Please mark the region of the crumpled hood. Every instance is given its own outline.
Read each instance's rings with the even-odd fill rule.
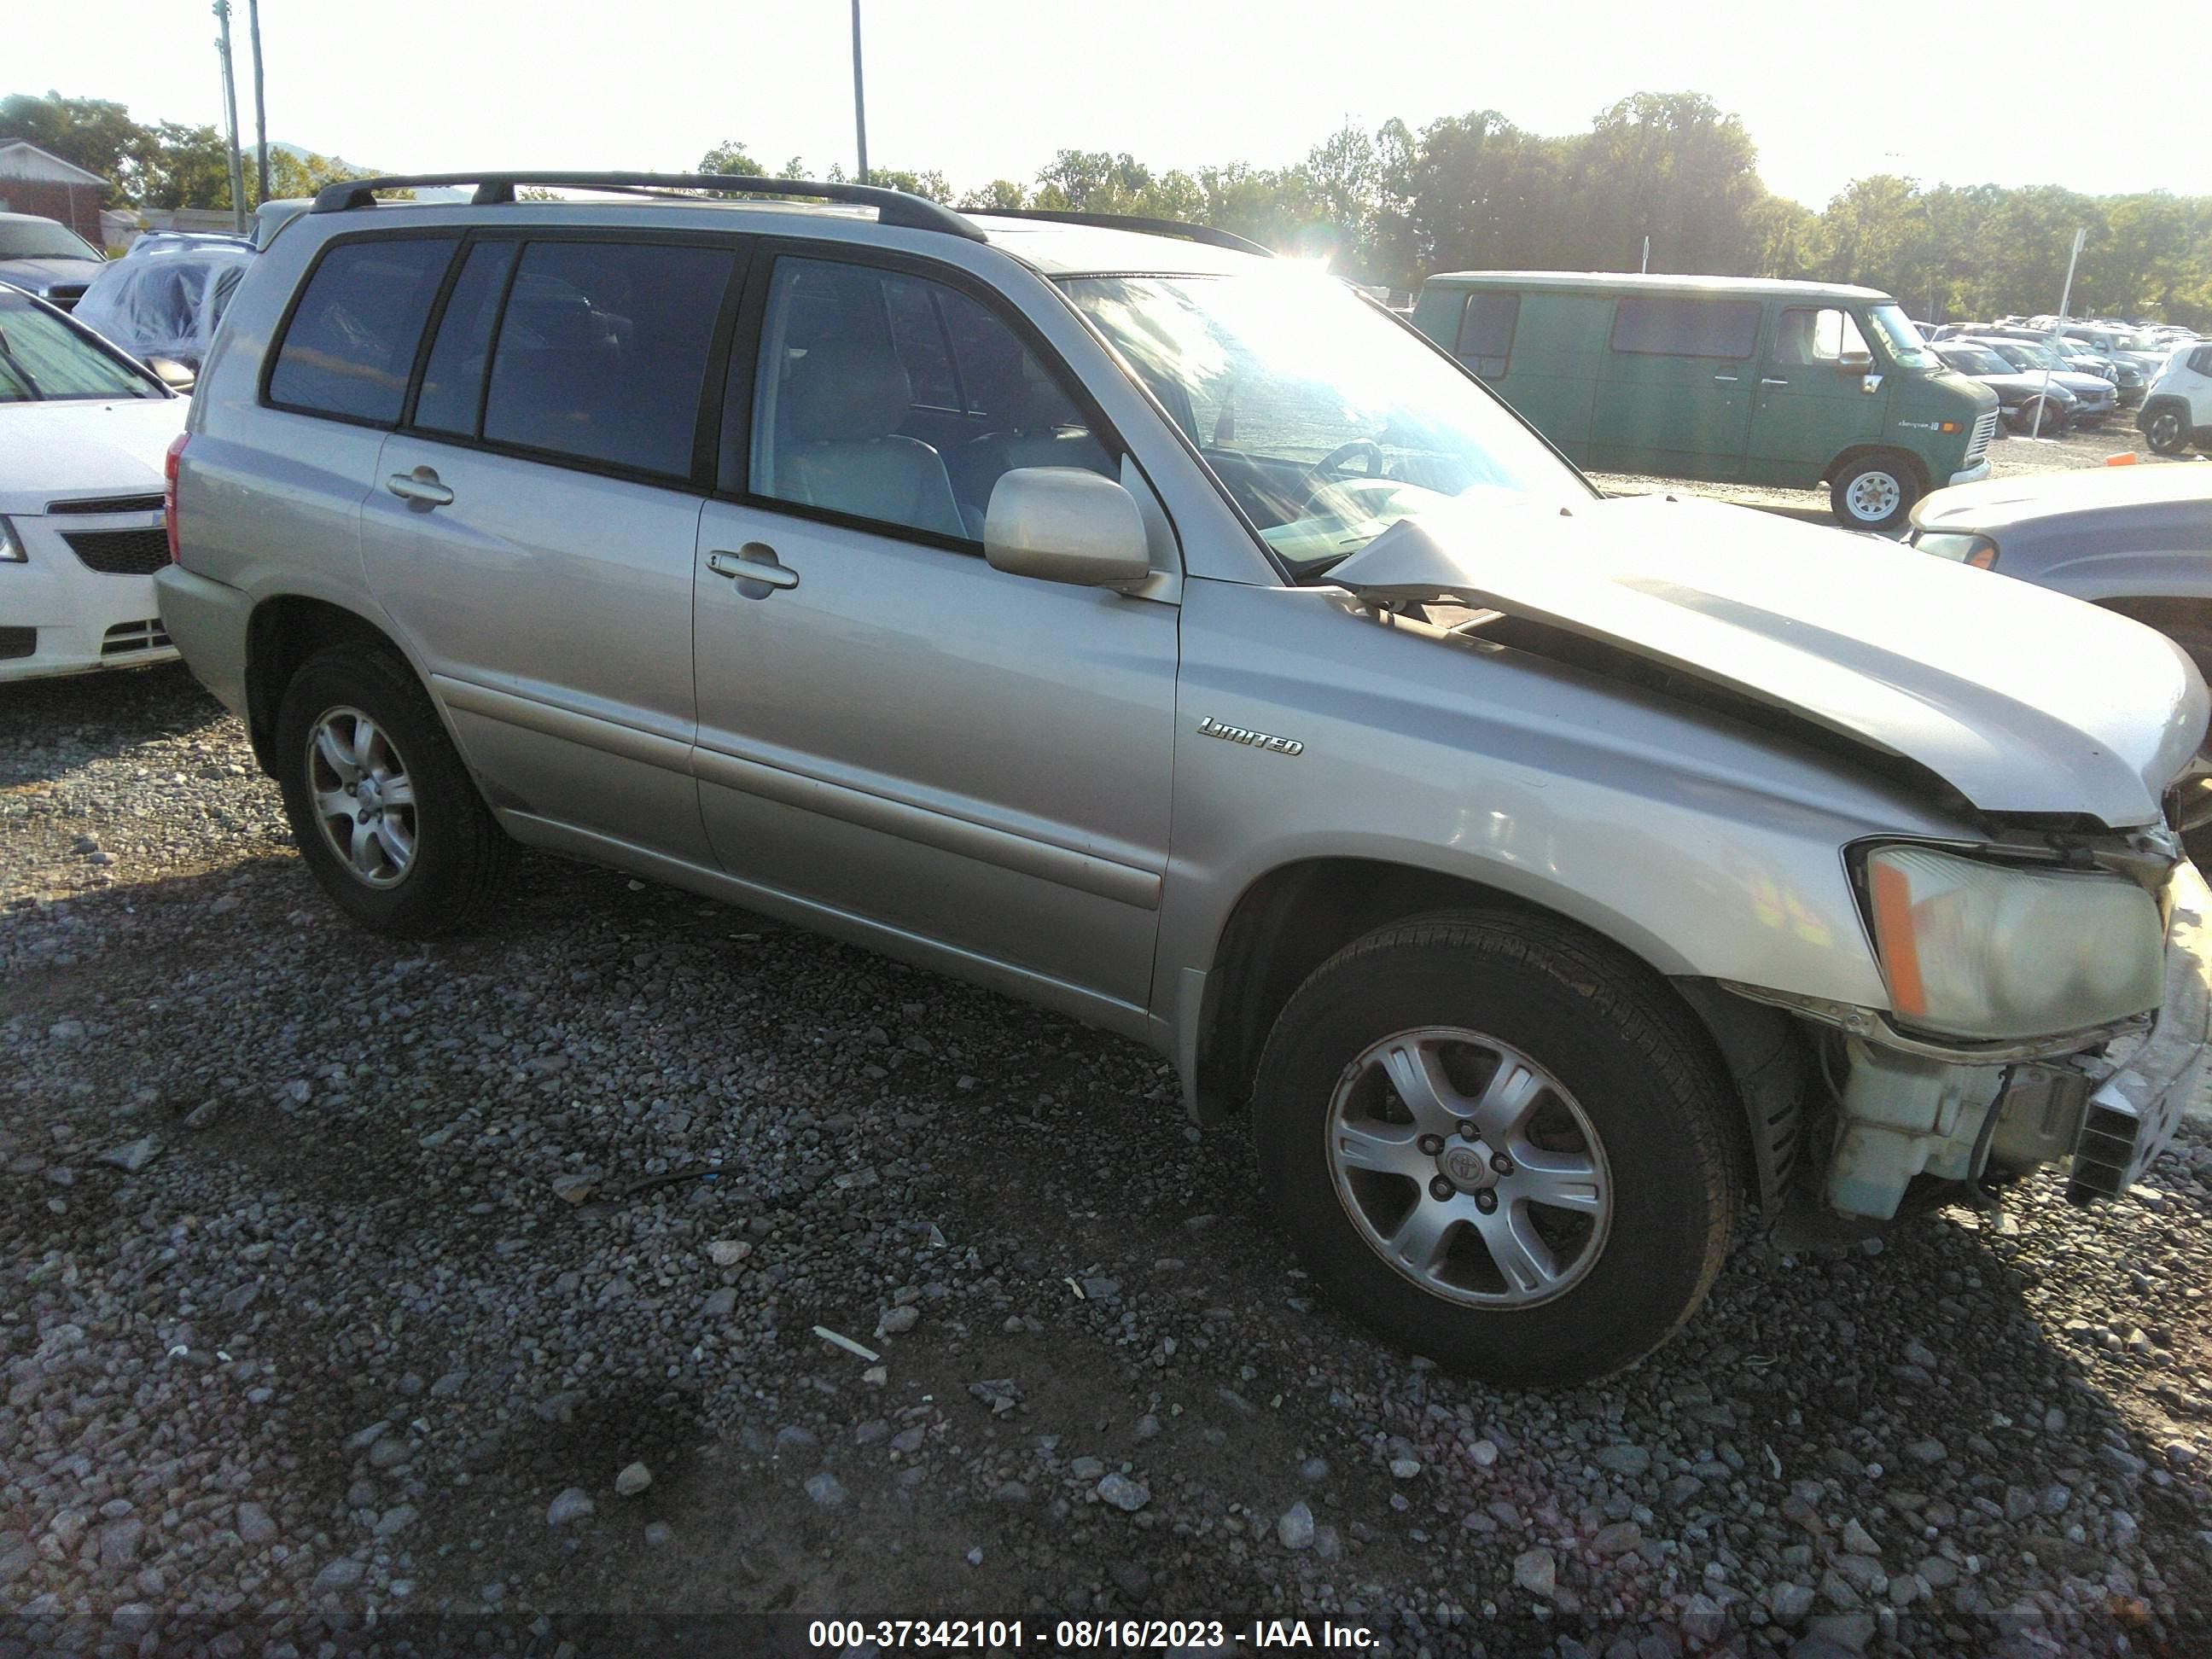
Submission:
[[[48,501],[71,497],[161,492],[166,449],[183,427],[191,401],[183,397],[105,401],[69,400],[0,403],[0,514],[44,514]]]
[[[1882,539],[1808,526],[1741,507],[1644,495],[1574,505],[1465,501],[1399,523],[1331,570],[1328,579],[1372,599],[1445,599],[1550,623],[1768,702],[1933,772],[1985,813],[2089,816],[2114,829],[2157,821],[2164,789],[2203,738],[2209,706],[2204,683],[2179,649],[2138,623],[2063,595],[1927,556]]]

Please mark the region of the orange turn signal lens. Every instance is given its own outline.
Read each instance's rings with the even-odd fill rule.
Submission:
[[[1938,430],[1945,434],[1956,434],[1964,429],[1960,422],[1946,421],[1940,423]]]

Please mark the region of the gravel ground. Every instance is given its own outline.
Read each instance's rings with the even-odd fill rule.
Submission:
[[[2178,465],[2173,459],[2155,455],[2144,447],[2131,410],[2100,428],[2072,432],[2061,440],[2002,434],[1988,453],[1993,477],[2002,478],[2104,465],[2114,455],[2134,454],[2139,465]],[[1794,490],[1620,474],[1591,474],[1602,489],[1612,494],[1642,494],[1664,491],[1726,500],[1828,524],[1833,523],[1826,489]],[[2194,456],[2183,459],[2183,464],[2195,464]]]
[[[378,1641],[549,1653],[584,1613],[1330,1615],[1370,1626],[1398,1654],[2203,1653],[2212,1650],[2212,1142],[2194,1125],[2129,1201],[2085,1214],[2038,1181],[2001,1217],[1950,1211],[1871,1246],[1792,1255],[1747,1246],[1686,1335],[1627,1376],[1566,1394],[1510,1395],[1454,1379],[1376,1346],[1312,1297],[1262,1217],[1243,1138],[1186,1128],[1169,1072],[1146,1051],[982,993],[623,876],[533,859],[507,917],[480,938],[405,948],[343,927],[304,874],[237,727],[176,668],[9,688],[0,695],[0,1652],[341,1653]],[[562,1652],[673,1650],[643,1621],[593,1626]]]

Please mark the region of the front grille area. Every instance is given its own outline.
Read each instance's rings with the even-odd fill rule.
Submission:
[[[107,629],[103,639],[101,653],[103,658],[122,656],[145,651],[168,647],[172,644],[158,617],[117,624]]]
[[[73,312],[86,290],[86,284],[62,284],[51,287],[44,296],[48,302],[64,312]]]
[[[22,659],[33,655],[37,647],[37,629],[27,627],[0,627],[0,660]]]
[[[90,497],[51,501],[46,504],[46,512],[52,515],[82,515],[153,512],[163,511],[165,502],[161,493]]]
[[[169,562],[166,530],[159,526],[142,529],[67,532],[63,537],[86,567],[100,574],[115,575],[150,575]]]
[[[1965,460],[1969,466],[1983,458],[1996,436],[1999,422],[1999,413],[1991,411],[1978,417],[1966,448]]]

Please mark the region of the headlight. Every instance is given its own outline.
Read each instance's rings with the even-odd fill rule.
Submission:
[[[1986,537],[1969,532],[1936,531],[1920,531],[1914,534],[1911,545],[1928,554],[1985,570],[1994,568],[1997,559],[1997,545]]]
[[[27,556],[22,543],[8,519],[0,515],[0,563],[11,562],[27,562]]]
[[[2163,929],[2156,902],[2148,892],[2123,877],[1984,863],[1923,848],[1892,845],[1875,848],[1864,859],[1876,948],[1896,1018],[1911,1026],[1973,1039],[2020,1039],[2085,1030],[2154,1009],[2162,999]]]

